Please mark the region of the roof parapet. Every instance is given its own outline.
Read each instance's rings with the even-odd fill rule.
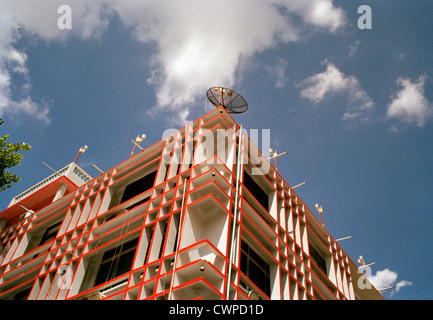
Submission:
[[[80,186],[93,178],[89,175],[75,163],[71,163],[66,166],[33,186],[23,192],[12,199],[8,207],[9,207],[22,200],[56,179],[61,176],[65,176],[67,177],[78,186]]]

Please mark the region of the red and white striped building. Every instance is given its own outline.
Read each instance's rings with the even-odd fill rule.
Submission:
[[[0,213],[0,299],[59,300],[71,299],[144,300],[180,300],[191,299],[220,300],[275,299],[383,299],[379,292],[366,280],[362,272],[286,182],[222,106],[93,179],[73,163],[13,199],[9,207]]]

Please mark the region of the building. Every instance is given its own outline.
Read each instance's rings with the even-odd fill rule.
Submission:
[[[0,299],[61,300],[67,299],[86,300],[100,299],[117,300],[141,300],[146,299],[167,300],[202,299],[208,300],[287,299],[384,299],[370,283],[356,265],[249,138],[222,106],[94,178],[90,178],[75,162],[13,199],[9,207],[0,213]]]

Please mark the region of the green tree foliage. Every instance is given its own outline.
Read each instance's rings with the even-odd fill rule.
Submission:
[[[10,135],[4,134],[0,137],[0,192],[12,187],[14,183],[15,183],[21,180],[18,176],[10,171],[9,168],[16,166],[20,164],[23,157],[23,155],[17,152],[24,150],[28,150],[32,147],[25,143],[12,143],[8,142],[9,136]],[[0,127],[5,122],[0,117]]]

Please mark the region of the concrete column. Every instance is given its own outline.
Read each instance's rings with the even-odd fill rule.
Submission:
[[[66,191],[67,187],[65,184],[61,184],[53,200],[53,202],[54,202],[63,197]]]

